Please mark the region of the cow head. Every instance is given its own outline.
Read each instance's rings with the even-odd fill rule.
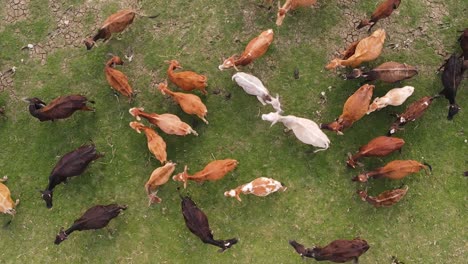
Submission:
[[[456,104],[452,104],[449,106],[449,110],[447,118],[448,120],[452,120],[454,116],[458,113],[461,108]]]
[[[141,132],[141,128],[144,126],[140,123],[135,121],[132,122],[131,123],[130,121],[129,126],[133,129],[138,133],[140,134]]]
[[[46,191],[40,191],[42,199],[46,202],[46,205],[48,209],[52,208],[53,204],[52,205],[53,192],[49,190],[44,190]]]
[[[137,121],[140,121],[141,119],[139,115],[140,115],[140,112],[144,111],[144,108],[142,107],[134,107],[129,109],[129,113],[134,117],[135,117]]]
[[[272,123],[271,126],[272,126],[278,122],[279,120],[280,122],[281,115],[277,112],[271,112],[268,114],[262,114],[262,120],[271,122]]]
[[[239,197],[239,193],[234,189],[232,189],[232,190],[224,192],[224,196],[227,197],[234,197],[239,201],[241,202],[241,198]]]
[[[30,104],[31,105],[33,105],[38,109],[42,108],[46,106],[46,103],[39,99],[39,98],[33,97],[35,98],[23,98],[22,100]]]
[[[172,177],[174,178],[171,178],[175,181],[182,181],[184,184],[184,189],[186,188],[187,184],[187,180],[188,176],[187,169],[188,169],[187,165],[186,165],[183,172],[178,174]]]
[[[237,70],[238,70],[235,64],[235,60],[237,57],[237,55],[234,55],[224,60],[222,64],[218,66],[218,69],[221,70],[228,69],[233,67]]]
[[[320,124],[320,128],[330,130],[335,132],[339,135],[343,135],[342,131],[344,127],[341,121],[340,123],[339,120],[335,120],[335,121],[328,124]]]
[[[352,181],[365,182],[367,182],[369,178],[367,174],[365,173],[361,173],[363,174],[360,174],[352,179]]]
[[[182,69],[182,67],[178,61],[176,60],[172,60],[168,61],[165,61],[165,62],[170,64],[169,68],[173,69],[171,70],[178,69]]]
[[[62,227],[59,232],[59,233],[56,237],[55,242],[54,240],[54,244],[58,245],[62,242],[68,238],[68,236],[64,230],[64,228]]]
[[[362,200],[362,201],[366,201],[366,199],[368,196],[367,192],[362,190],[358,190],[356,193],[359,195]]]
[[[218,251],[222,253],[223,252],[227,249],[228,249],[234,245],[238,242],[238,239],[234,238],[232,239],[230,239],[222,241],[223,243],[223,247]]]
[[[83,42],[86,46],[87,50],[91,50],[95,44],[95,42],[92,37],[90,37],[86,38]]]
[[[280,3],[278,0],[278,8],[276,24],[277,26],[281,26],[286,15],[287,11],[287,9],[283,8],[281,8]]]

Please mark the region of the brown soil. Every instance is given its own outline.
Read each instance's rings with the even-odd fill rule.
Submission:
[[[22,20],[25,20],[29,15],[30,14],[29,7],[30,0],[8,0],[6,1],[5,10],[5,14],[3,20],[8,23],[15,23]]]

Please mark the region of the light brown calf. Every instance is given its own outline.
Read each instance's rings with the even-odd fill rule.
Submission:
[[[173,92],[169,90],[167,85],[167,81],[159,84],[158,87],[162,94],[167,94],[171,96],[180,106],[184,112],[190,115],[196,115],[208,125],[208,121],[204,118],[208,112],[206,107],[198,96],[192,94],[188,94],[177,92]]]
[[[12,200],[10,191],[7,186],[2,183],[6,182],[8,178],[9,177],[5,176],[0,180],[0,213],[8,214],[12,216],[14,216],[16,213],[15,207],[19,204],[19,200],[18,198],[15,202]]]
[[[136,131],[138,133],[144,132],[147,138],[147,142],[148,148],[153,155],[163,164],[167,162],[166,144],[164,140],[152,129],[138,122],[130,122],[130,127]]]
[[[152,124],[157,126],[163,131],[167,134],[182,136],[185,136],[189,134],[193,134],[196,136],[198,136],[197,132],[190,126],[186,123],[180,120],[180,118],[175,115],[166,113],[167,114],[162,114],[150,113],[144,112],[144,108],[129,108],[129,113],[133,116],[140,122],[141,118],[142,117],[148,120]]]
[[[117,65],[123,65],[123,61],[117,56],[113,56],[106,64],[104,71],[108,82],[111,87],[121,94],[129,98],[129,102],[135,95],[132,88],[129,84],[127,76],[120,71],[114,68],[116,64]]]
[[[286,1],[282,7],[279,0],[278,3],[278,8],[276,24],[277,26],[281,26],[285,17],[287,12],[290,10],[294,10],[299,7],[304,7],[311,6],[315,4],[316,4],[317,0],[286,0]]]
[[[188,180],[192,180],[200,183],[208,180],[213,181],[218,180],[222,178],[229,172],[235,169],[238,165],[238,161],[233,159],[226,159],[222,160],[216,160],[211,162],[202,170],[190,176],[187,172],[187,167],[186,165],[183,172],[178,174],[172,177],[174,181],[182,181],[184,184],[184,188],[186,188]]]
[[[161,186],[167,182],[174,171],[175,169],[176,164],[171,162],[167,162],[164,166],[160,167],[159,167],[153,171],[148,181],[146,182],[145,187],[146,192],[148,196],[149,200],[148,206],[149,206],[154,203],[161,203],[162,199],[161,198],[157,196],[158,188],[160,186]]]
[[[180,88],[185,91],[191,91],[195,89],[199,90],[205,95],[207,95],[206,86],[207,88],[207,77],[203,75],[200,75],[192,71],[175,72],[174,69],[181,69],[179,62],[175,60],[166,61],[169,65],[167,72],[168,77],[174,84]]]

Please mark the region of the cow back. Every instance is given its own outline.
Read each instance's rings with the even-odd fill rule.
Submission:
[[[64,155],[59,161],[54,168],[51,174],[51,178],[55,176],[62,178],[70,177],[79,175],[83,173],[91,161],[96,160],[99,156],[94,145],[85,145]]]
[[[191,232],[197,236],[202,239],[209,238],[213,239],[213,236],[209,227],[208,219],[204,212],[200,210],[192,200],[187,196],[183,197],[181,202],[182,212],[187,227]]]

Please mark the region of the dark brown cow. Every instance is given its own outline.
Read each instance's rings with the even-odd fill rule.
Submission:
[[[468,60],[468,28],[465,28],[461,36],[459,38],[460,45],[463,51],[463,56],[465,61]]]
[[[443,65],[442,65],[440,69],[444,68],[442,75],[442,81],[444,88],[439,94],[444,96],[448,100],[450,104],[447,119],[452,120],[453,118],[459,111],[461,109],[455,100],[458,88],[463,78],[464,69],[463,64],[463,60],[456,55],[457,54],[452,54],[448,61]]]
[[[378,168],[372,171],[362,173],[352,179],[354,181],[363,182],[367,182],[369,178],[387,178],[393,180],[399,180],[405,177],[410,174],[419,172],[421,169],[425,169],[427,174],[427,168],[432,172],[432,167],[426,163],[422,163],[412,160],[395,160],[390,162],[383,167]]]
[[[79,231],[100,229],[106,227],[111,220],[119,215],[122,211],[127,209],[126,205],[111,204],[107,205],[97,205],[90,208],[78,219],[74,221],[73,225],[71,227],[64,231],[62,227],[54,242],[57,245],[66,240],[71,233],[75,231]]]
[[[369,31],[370,32],[373,26],[381,19],[389,17],[393,12],[393,11],[399,7],[401,0],[385,0],[385,1],[378,5],[376,9],[373,13],[372,13],[370,21],[366,19],[361,21],[359,25],[358,24],[357,29],[360,29],[366,26],[370,25],[368,32]]]
[[[356,263],[358,263],[358,258],[367,251],[370,247],[367,242],[368,241],[358,238],[351,240],[336,240],[324,247],[320,247],[316,246],[312,248],[306,248],[301,244],[293,240],[288,242],[301,257],[313,258],[318,261],[329,261],[337,263],[342,263],[347,262],[352,260]]]
[[[352,124],[363,117],[366,113],[368,109],[373,93],[374,85],[365,84],[361,87],[351,96],[347,100],[344,105],[342,114],[335,121],[328,124],[320,124],[320,128],[329,130],[334,131],[341,135],[343,134],[342,131],[347,128],[351,127]]]
[[[85,171],[90,162],[104,156],[102,154],[98,154],[94,145],[84,145],[64,155],[58,162],[51,173],[49,177],[49,182],[47,188],[41,192],[42,199],[45,200],[47,208],[52,208],[53,188],[54,190],[55,186],[63,182],[66,183],[68,178],[71,177],[81,175]]]
[[[209,225],[207,217],[203,211],[199,209],[196,205],[190,198],[186,196],[187,197],[181,197],[182,201],[181,200],[182,213],[184,217],[185,223],[187,227],[190,231],[201,239],[203,243],[211,244],[220,248],[219,252],[223,252],[231,247],[239,241],[235,238],[226,240],[215,240]]]
[[[425,96],[419,100],[414,102],[410,105],[408,107],[405,111],[405,112],[397,116],[397,118],[391,126],[391,127],[387,135],[390,136],[397,132],[402,126],[406,125],[409,121],[414,121],[422,116],[431,104],[432,102],[437,96],[432,97],[428,96]]]
[[[94,101],[89,101],[85,96],[79,95],[70,95],[68,96],[61,96],[55,99],[48,104],[36,97],[32,98],[27,98],[23,100],[29,103],[29,110],[30,114],[40,120],[41,122],[50,120],[53,121],[57,119],[64,119],[70,117],[74,112],[79,110],[86,111],[96,111],[86,105],[87,102],[94,103]]]
[[[403,139],[392,137],[380,136],[370,141],[365,145],[359,148],[359,152],[352,156],[350,154],[346,164],[350,167],[355,168],[358,160],[362,157],[368,157],[373,156],[380,157],[384,157],[397,150],[401,150],[401,149],[405,143]]]
[[[361,77],[365,78],[365,80],[370,81],[380,80],[387,83],[393,83],[408,79],[418,74],[418,70],[414,66],[408,65],[404,63],[390,62],[386,62],[367,72],[363,72],[359,69],[354,69],[352,73],[347,76],[347,79],[353,79]]]

